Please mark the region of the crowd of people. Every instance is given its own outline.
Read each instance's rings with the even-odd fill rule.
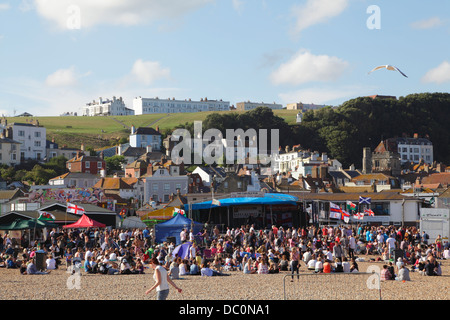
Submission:
[[[154,243],[154,236],[151,229],[106,229],[94,228],[88,229],[50,230],[42,242],[32,242],[20,252],[13,248],[9,235],[5,234],[1,242],[0,267],[19,269],[21,274],[47,274],[54,270],[63,266],[71,270],[81,270],[86,273],[114,275],[125,274],[144,274],[152,258],[168,272],[169,279],[178,279],[184,276],[228,276],[232,270],[249,274],[268,274],[286,272],[294,279],[301,269],[316,273],[349,272],[359,272],[358,262],[367,259],[385,262],[381,275],[382,280],[409,280],[409,272],[418,272],[423,275],[432,276],[442,275],[439,259],[450,259],[448,243],[443,241],[441,236],[431,243],[427,234],[413,227],[347,225],[298,228],[286,228],[274,226],[259,230],[253,225],[246,225],[238,228],[228,228],[222,232],[215,228],[209,232],[203,231],[196,238],[185,229],[180,232],[181,242],[192,241],[193,245],[189,248],[189,252],[181,257],[174,253],[177,244],[172,242]],[[45,258],[45,268],[36,266],[36,258],[39,254]]]

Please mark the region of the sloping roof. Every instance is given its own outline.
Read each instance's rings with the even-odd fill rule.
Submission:
[[[102,178],[92,187],[94,188],[98,188],[106,190],[114,190],[129,189],[133,189],[133,187],[126,183],[123,179],[118,177],[119,178]]]
[[[357,170],[353,170],[345,169],[344,172],[350,176],[352,178],[356,177],[360,175],[362,175],[360,174],[362,173]]]
[[[438,198],[450,198],[450,187],[446,189]]]
[[[134,147],[128,146],[122,153],[123,156],[128,157],[139,157],[143,155],[147,152],[147,149],[145,148],[138,147]]]
[[[97,179],[100,177],[97,175],[89,173],[77,172],[69,172],[51,179],[49,180],[68,179]]]
[[[9,138],[3,137],[4,138],[0,138],[0,144],[5,144],[3,143],[12,144],[22,144],[19,142]]]
[[[425,184],[434,184],[439,183],[443,186],[447,186],[450,185],[450,172],[446,172],[442,173],[435,173],[428,176],[422,178],[422,183]]]
[[[394,177],[389,176],[382,173],[373,173],[369,174],[364,174],[357,176],[351,179],[354,181],[374,180],[383,180],[394,179]]]
[[[103,161],[103,159],[97,156],[87,156],[83,154],[79,155],[78,155],[71,159],[66,162],[72,163],[75,162],[90,161],[94,161],[98,162],[99,161]]]
[[[17,188],[13,190],[0,190],[0,200],[10,200],[14,198],[24,196],[23,192],[18,188]]]
[[[149,127],[139,127],[136,131],[135,133],[141,135],[161,135],[161,133],[157,131],[153,128]]]

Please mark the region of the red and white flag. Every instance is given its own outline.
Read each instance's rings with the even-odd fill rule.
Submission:
[[[350,219],[350,214],[345,210],[341,210],[342,215],[341,216],[345,223],[348,223]]]
[[[342,209],[337,205],[331,202],[330,203],[330,218],[339,219],[341,219]]]
[[[360,212],[359,212],[355,214],[354,213],[353,218],[356,220],[363,220],[364,216],[364,213]]]
[[[375,215],[373,211],[370,209],[365,209],[364,212],[364,214],[367,214],[369,216],[374,216]]]
[[[67,204],[67,213],[73,213],[79,215],[81,215],[85,213],[85,209],[82,207],[74,204],[68,203]]]

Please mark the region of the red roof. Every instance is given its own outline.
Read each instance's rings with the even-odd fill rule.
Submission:
[[[79,228],[98,227],[102,227],[100,228],[106,227],[106,225],[91,219],[87,215],[83,214],[81,218],[76,222],[68,225],[64,225],[63,228]]]

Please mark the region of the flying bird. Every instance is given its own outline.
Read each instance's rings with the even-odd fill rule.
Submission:
[[[369,74],[373,72],[374,71],[384,68],[388,70],[395,71],[397,71],[405,77],[409,78],[403,73],[403,72],[396,67],[395,66],[387,65],[382,65],[384,66],[379,66],[370,71]]]

